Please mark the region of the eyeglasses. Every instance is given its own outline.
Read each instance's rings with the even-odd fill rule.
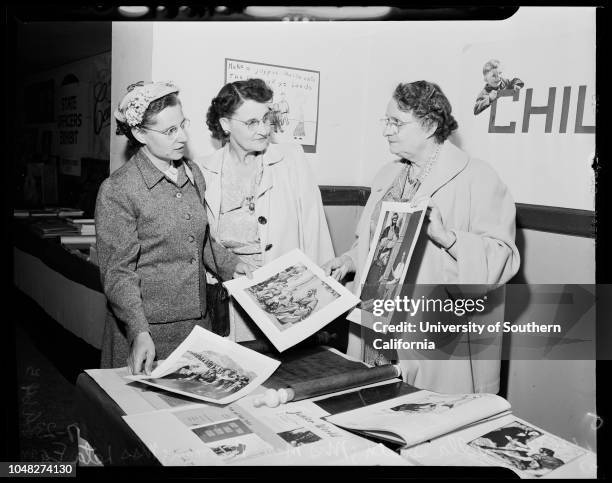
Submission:
[[[142,128],[148,130],[152,131],[157,132],[164,135],[171,140],[176,139],[178,135],[179,131],[179,127],[175,126],[172,126],[167,129],[162,131],[143,126]],[[189,119],[185,118],[180,124],[180,129],[185,130],[189,127],[190,123]]]
[[[381,128],[384,132],[389,128],[393,134],[396,134],[403,125],[415,123],[412,121],[407,121],[403,122],[395,118],[384,117],[379,120]]]
[[[241,120],[236,118],[227,118],[236,121],[243,123],[252,133],[258,130],[262,123],[265,127],[270,127],[273,122],[275,117],[273,111],[265,114],[261,120],[253,118],[246,121]]]

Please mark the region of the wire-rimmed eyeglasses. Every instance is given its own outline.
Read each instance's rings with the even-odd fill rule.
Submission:
[[[245,121],[235,118],[227,118],[233,120],[243,123],[251,132],[257,131],[262,124],[266,127],[270,127],[273,123],[275,118],[274,112],[270,112],[265,114],[262,119],[258,119],[254,118]]]
[[[143,126],[142,128],[147,130],[156,132],[164,135],[170,139],[176,139],[179,133],[179,129],[186,130],[190,124],[190,120],[186,117],[180,124],[179,126],[172,126],[162,131]]]
[[[413,123],[415,121],[401,121],[395,118],[384,117],[379,120],[381,128],[383,132],[390,129],[393,134],[396,134],[402,126]]]

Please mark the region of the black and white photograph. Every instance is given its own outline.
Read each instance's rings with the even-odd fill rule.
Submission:
[[[471,447],[479,450],[493,458],[497,459],[530,477],[541,477],[559,468],[584,454],[584,452],[569,444],[564,444],[562,440],[544,434],[540,431],[525,424],[516,421],[493,431],[485,434],[469,443]]]
[[[275,325],[281,331],[304,320],[340,297],[340,294],[335,291],[327,284],[301,264],[296,264],[262,282],[247,289],[247,291],[262,310],[266,312],[269,318]]]
[[[321,440],[321,437],[309,430],[304,428],[296,428],[294,429],[285,431],[278,433],[280,437],[292,446],[295,447],[301,446],[305,444],[313,443]]]
[[[295,249],[254,272],[252,279],[241,277],[224,283],[228,291],[249,315],[274,346],[281,352],[293,346],[322,329],[337,317],[351,309],[359,302],[358,298],[332,277],[325,275],[324,271],[305,255],[302,251]]]
[[[392,411],[404,413],[439,413],[447,411],[457,406],[468,402],[479,396],[470,394],[471,395],[432,395],[420,400],[417,402],[405,403],[389,408]]]
[[[369,261],[368,268],[364,269],[365,276],[360,296],[361,300],[360,309],[370,311],[374,300],[392,299],[402,284],[408,269],[411,256],[419,236],[426,209],[426,205],[413,206],[409,204],[391,204],[387,202],[382,205],[379,224],[380,230],[376,232],[375,236],[378,240],[376,244],[372,244],[371,253],[368,257]]]
[[[59,464],[72,475],[105,479],[105,472],[140,467],[144,477],[166,476],[167,466],[185,466],[185,477],[226,478],[228,465],[312,466],[341,465],[364,476],[380,476],[372,466],[384,465],[389,478],[609,477],[609,399],[602,389],[612,353],[609,307],[612,268],[608,267],[607,166],[605,47],[609,26],[608,5],[279,6],[147,3],[143,5],[31,3],[25,0],[2,8],[5,27],[5,213],[7,329],[3,337],[7,387],[3,461],[10,462],[12,476],[30,475],[34,464]],[[204,442],[231,427],[209,426],[240,420],[251,432]],[[457,437],[470,458],[439,458]],[[496,431],[512,422],[521,435],[507,438]],[[330,454],[341,441],[344,454]]]
[[[204,401],[220,404],[227,404],[254,390],[274,372],[279,365],[278,361],[221,337],[200,327],[196,326],[185,340],[161,364],[157,365],[150,375],[130,375],[125,378],[164,390]]]

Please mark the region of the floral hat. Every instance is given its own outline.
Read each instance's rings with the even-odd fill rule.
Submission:
[[[139,125],[142,121],[145,112],[151,102],[168,94],[179,92],[179,88],[171,82],[167,81],[163,82],[151,82],[147,83],[141,82],[129,85],[127,89],[127,93],[121,101],[114,113],[115,118],[119,121],[127,124],[131,127]]]

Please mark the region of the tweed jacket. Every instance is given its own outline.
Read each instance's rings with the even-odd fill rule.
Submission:
[[[215,242],[205,245],[205,234],[208,223],[203,201],[205,189],[204,179],[199,168],[188,160],[183,160],[193,173],[194,185],[187,177],[181,169],[176,184],[164,175],[140,149],[129,161],[110,175],[102,184],[98,193],[95,216],[99,262],[102,284],[112,315],[126,325],[127,338],[130,343],[137,334],[148,330],[149,325],[201,318],[206,312],[205,287],[205,266],[214,268],[216,262],[223,277],[230,278],[238,261],[237,257]]]

